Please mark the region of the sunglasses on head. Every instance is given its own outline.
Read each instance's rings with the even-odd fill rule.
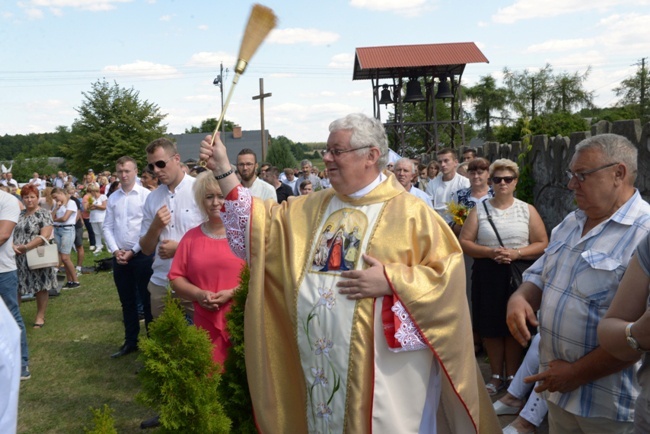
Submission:
[[[173,155],[166,160],[159,160],[153,163],[148,163],[147,167],[150,171],[154,171],[154,166],[160,169],[164,169],[166,166],[168,161],[172,159],[175,156]]]
[[[491,179],[494,184],[499,184],[503,181],[505,181],[506,184],[509,184],[513,182],[513,181],[517,178],[513,176],[509,176],[503,177],[493,176]]]

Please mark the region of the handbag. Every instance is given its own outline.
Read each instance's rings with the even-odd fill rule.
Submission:
[[[39,235],[40,238],[44,240],[44,244],[26,252],[26,258],[29,270],[35,270],[48,267],[54,267],[58,266],[59,262],[58,249],[56,244],[50,242],[44,237]]]
[[[527,270],[535,261],[533,260],[522,260],[521,259],[517,260],[511,261],[510,266],[510,271],[511,275],[510,280],[510,292],[514,292],[523,282],[523,272]],[[487,208],[486,201],[482,202],[486,212],[488,221],[492,227],[496,235],[500,245],[505,248],[501,238],[497,229]]]

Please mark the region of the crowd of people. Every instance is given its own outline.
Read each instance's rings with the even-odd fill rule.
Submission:
[[[96,175],[90,170],[78,184],[62,171],[47,180],[37,174],[20,189],[9,173],[3,181],[9,191],[0,193],[0,290],[8,311],[0,307],[0,318],[14,317],[14,325],[1,324],[5,338],[16,337],[2,362],[18,364],[22,380],[30,377],[25,325],[18,304],[19,295],[33,294],[37,304],[33,328],[44,327],[48,293],[57,286],[56,267],[30,270],[24,254],[55,239],[69,289],[79,287],[79,269],[69,257],[73,248],[83,260],[83,228],[96,255],[105,250],[113,256],[113,277],[122,308],[124,341],[112,359],[137,352],[142,318],[146,329],[163,311],[168,292],[180,300],[189,324],[207,330],[214,346],[213,360],[222,367],[230,345],[225,319],[244,264],[250,266],[250,290],[245,312],[246,362],[255,420],[262,432],[350,431],[357,432],[501,432],[498,415],[518,415],[502,432],[533,433],[548,412],[550,432],[648,432],[649,362],[639,358],[649,349],[650,207],[635,188],[637,151],[627,139],[613,134],[596,135],[578,144],[567,170],[568,188],[574,191],[577,207],[549,236],[537,209],[515,197],[521,168],[506,158],[490,162],[469,148],[459,157],[455,149],[441,148],[429,164],[407,158],[390,158],[383,125],[368,116],[353,114],[332,122],[321,171],[305,159],[297,170],[260,163],[252,149],[243,149],[231,163],[219,138],[206,137],[199,149],[207,168],[190,170],[181,160],[174,143],[162,137],[146,146],[147,166],[141,169],[129,155],[116,160],[115,172]],[[486,383],[479,372],[476,356],[486,351],[491,372]],[[141,423],[143,428],[159,425],[158,415]],[[18,399],[16,381],[7,400]]]

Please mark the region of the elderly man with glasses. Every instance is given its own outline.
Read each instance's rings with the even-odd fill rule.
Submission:
[[[554,229],[546,253],[524,273],[524,282],[509,300],[507,320],[511,333],[524,346],[531,337],[525,322],[540,327],[540,373],[525,380],[538,383],[535,391],[543,393],[548,403],[550,432],[615,433],[633,433],[634,403],[639,390],[635,375],[638,365],[617,360],[599,345],[597,327],[612,300],[637,245],[650,232],[650,205],[644,201],[634,186],[637,170],[637,149],[624,137],[612,134],[602,134],[584,140],[577,145],[568,170],[568,188],[574,191],[578,210],[571,213]],[[535,314],[539,309],[539,325]]]
[[[245,318],[246,364],[256,422],[261,432],[438,432],[496,432],[500,430],[474,357],[461,250],[451,229],[426,203],[405,191],[392,173],[384,172],[388,155],[387,138],[380,121],[361,114],[352,114],[332,122],[323,160],[328,170],[332,187],[278,205],[252,197],[232,173],[224,146],[218,138],[212,148],[210,135],[201,144],[201,157],[216,176],[226,197],[224,220],[232,251],[249,262],[251,272]]]

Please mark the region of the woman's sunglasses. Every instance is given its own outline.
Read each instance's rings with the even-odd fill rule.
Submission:
[[[507,185],[511,183],[517,178],[513,176],[509,176],[503,177],[493,176],[491,179],[494,185],[495,184],[499,184],[503,181],[505,181]]]

